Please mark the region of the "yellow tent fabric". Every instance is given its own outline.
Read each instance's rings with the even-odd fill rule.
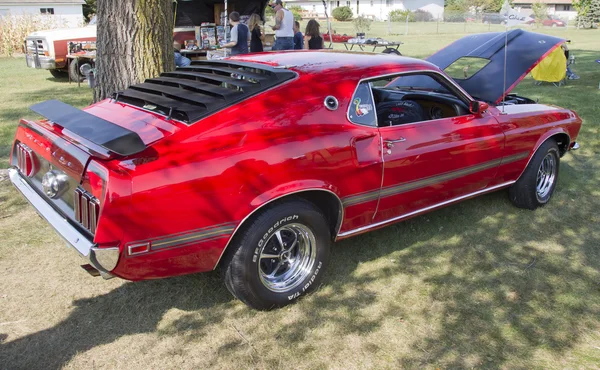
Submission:
[[[559,82],[565,78],[566,74],[566,58],[563,50],[561,47],[557,47],[538,64],[531,72],[533,78],[538,81],[553,82]]]

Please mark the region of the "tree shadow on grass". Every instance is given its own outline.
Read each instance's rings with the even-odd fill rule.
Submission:
[[[277,346],[297,348],[307,354],[318,354],[323,343],[311,339],[311,333],[325,326],[333,326],[332,334],[343,337],[377,332],[385,320],[390,318],[411,320],[412,314],[433,322],[433,335],[414,338],[412,352],[394,353],[391,359],[400,367],[419,368],[430,365],[454,368],[481,366],[495,368],[515,366],[514,359],[519,358],[522,367],[536,366],[534,354],[538,349],[547,349],[558,355],[573,347],[588,328],[597,326],[600,315],[599,284],[600,257],[597,247],[600,243],[600,230],[575,218],[562,219],[562,213],[586,213],[598,206],[598,201],[591,201],[589,210],[572,203],[563,204],[568,196],[559,190],[552,204],[536,212],[515,209],[507,200],[506,192],[498,192],[339,243],[332,256],[332,263],[321,290],[293,306],[295,320],[293,326],[288,323],[286,309],[268,313],[270,337],[276,339]],[[159,330],[161,335],[183,335],[184,341],[192,341],[209,336],[208,326],[223,324],[226,319],[244,318],[247,333],[264,331],[264,317],[248,318],[248,310],[229,295],[217,274],[211,273],[146,282],[128,283],[104,295],[75,301],[74,308],[67,318],[53,327],[0,345],[0,362],[12,368],[32,369],[61,367],[78,354],[128,335],[157,332],[157,326],[167,311],[176,308],[186,313]],[[401,298],[412,290],[409,283],[394,290],[395,299],[381,296],[373,287],[390,285],[399,274],[422,280],[430,287],[429,296],[441,308],[438,312],[428,309],[410,314],[410,303]],[[242,355],[244,343],[238,339],[216,346],[215,355]],[[364,273],[356,273],[362,266],[382,258],[395,260],[393,264]],[[375,357],[382,343],[365,343]],[[593,182],[580,189],[584,194],[600,182],[596,176]],[[327,366],[328,358],[322,358],[316,366]],[[545,248],[549,240],[560,247]],[[563,172],[569,173],[573,169],[563,164]],[[265,357],[265,366],[276,364]],[[203,315],[191,314],[200,309]]]
[[[507,201],[505,192],[494,193],[371,233],[340,242],[334,250],[332,261],[321,290],[293,306],[295,320],[293,325],[287,323],[287,311],[281,310],[269,314],[271,337],[276,338],[278,347],[292,347],[318,358],[325,343],[311,339],[312,332],[326,326],[332,326],[331,335],[340,336],[367,335],[378,331],[385,320],[390,318],[411,320],[411,314],[432,321],[432,334],[414,338],[410,344],[412,351],[386,354],[398,367],[415,368],[434,366],[449,368],[487,367],[492,368],[529,368],[537,365],[535,355],[538,350],[548,350],[559,356],[574,347],[588,328],[598,327],[600,314],[600,251],[600,229],[593,221],[600,203],[593,195],[600,186],[600,174],[589,170],[596,164],[582,157],[583,162],[574,159],[575,168],[563,163],[557,193],[549,206],[534,212],[516,209]],[[64,320],[53,327],[9,342],[0,342],[0,364],[8,364],[8,368],[32,369],[61,367],[78,354],[128,335],[157,332],[157,326],[167,311],[176,307],[186,313],[159,330],[164,336],[185,333],[184,340],[209,337],[208,326],[221,324],[228,318],[243,317],[249,311],[229,295],[215,273],[126,284],[104,295],[75,301],[73,310]],[[402,275],[421,280],[431,289],[426,294],[438,305],[438,311],[429,308],[416,313],[410,311],[411,302],[402,298],[411,292],[410,283],[397,288],[392,299],[381,296],[373,287],[391,285]],[[215,350],[216,356],[235,356],[241,353],[242,342],[238,340],[219,345]],[[375,263],[381,259],[394,260],[392,265],[357,274],[364,264]],[[249,319],[247,331],[264,331],[262,320]],[[380,355],[381,343],[366,343],[372,357]],[[328,358],[320,358],[318,366],[328,366]],[[202,318],[189,313],[200,310]],[[47,92],[42,92],[35,99],[44,97]]]
[[[224,288],[215,274],[206,274],[168,279],[125,284],[106,294],[91,298],[77,300],[73,302],[74,308],[66,319],[52,327],[0,345],[0,363],[12,369],[38,369],[59,368],[63,366],[75,355],[103,344],[110,343],[124,336],[142,333],[156,332],[159,321],[169,309],[176,308],[186,311],[193,311],[209,307],[224,307],[233,299]],[[206,310],[205,319],[207,323],[218,323],[223,319],[222,310]],[[207,280],[215,289],[200,289],[199,286],[206,286]],[[202,330],[197,321],[194,330]]]

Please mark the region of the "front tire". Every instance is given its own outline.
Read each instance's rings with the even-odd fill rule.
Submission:
[[[258,310],[266,310],[287,305],[314,290],[319,284],[329,260],[331,235],[326,217],[311,203],[302,199],[296,199],[271,206],[249,221],[234,239],[224,263],[223,274],[225,285],[232,294],[249,306]]]
[[[75,60],[72,60],[70,63],[68,72],[71,80],[75,82],[82,82],[84,81],[84,77],[80,72],[78,68],[78,66]]]
[[[548,203],[555,189],[558,178],[559,164],[560,158],[558,146],[554,140],[550,139],[543,143],[536,152],[519,180],[509,188],[509,195],[512,202],[518,207],[533,210]]]

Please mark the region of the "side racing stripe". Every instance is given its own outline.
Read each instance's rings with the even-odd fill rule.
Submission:
[[[400,194],[452,180],[492,168],[521,160],[529,157],[529,152],[522,152],[517,154],[471,166],[461,169],[422,179],[391,186],[385,187],[380,190],[378,189],[361,193],[346,197],[342,199],[343,206],[346,207],[377,200],[379,196],[384,197],[394,196]]]
[[[146,253],[177,247],[183,247],[198,242],[206,241],[231,235],[239,222],[228,222],[230,223],[218,224],[203,228],[192,230],[185,232],[161,236],[154,238],[127,243],[128,246],[150,243],[149,249]],[[135,255],[130,256],[134,257]]]

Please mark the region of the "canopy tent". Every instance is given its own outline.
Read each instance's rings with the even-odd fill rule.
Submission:
[[[190,27],[199,26],[204,22],[214,23],[215,17],[215,4],[225,4],[225,8],[229,11],[236,11],[243,15],[250,15],[254,13],[259,14],[263,20],[264,12],[269,0],[177,0],[176,13],[176,27]]]
[[[549,82],[559,84],[566,78],[566,70],[567,60],[564,51],[560,47],[555,49],[542,60],[536,67],[532,69],[531,74],[534,79],[539,82]]]

